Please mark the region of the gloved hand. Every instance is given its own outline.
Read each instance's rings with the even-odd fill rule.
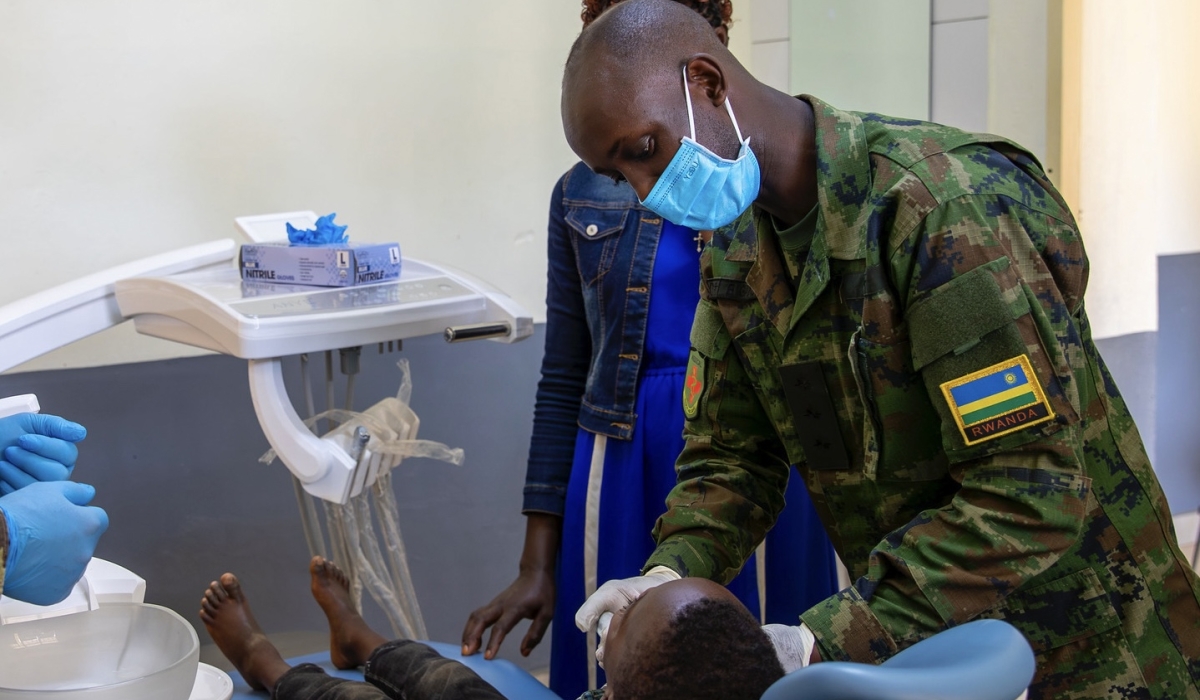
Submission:
[[[589,632],[603,613],[615,613],[632,603],[648,590],[655,587],[681,578],[678,573],[664,566],[656,566],[644,575],[625,579],[611,580],[601,585],[593,595],[589,597],[577,612],[575,618],[576,626],[585,633]],[[600,636],[596,656],[598,664],[603,658],[603,649],[607,624]]]
[[[0,513],[6,520],[8,544],[3,594],[12,598],[39,605],[54,604],[64,599],[83,574],[100,537],[108,527],[108,517],[103,509],[87,506],[96,494],[93,486],[67,481],[35,483],[0,498]]]
[[[30,413],[20,413],[0,419],[0,449],[4,457],[0,464],[0,496],[40,481],[60,481],[70,478],[79,452],[74,444],[86,437],[86,429],[80,425],[56,416]]]
[[[614,616],[614,612],[604,612],[599,617],[597,623],[597,634],[599,639],[596,651],[596,656],[597,664],[600,668],[604,668],[604,649],[608,631],[611,621]]]
[[[803,624],[795,626],[776,624],[771,624],[761,627],[770,639],[785,674],[807,666],[816,643],[815,636],[807,626]]]

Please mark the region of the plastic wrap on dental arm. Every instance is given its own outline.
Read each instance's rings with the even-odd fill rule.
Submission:
[[[327,529],[329,533],[331,557],[349,574],[355,605],[361,609],[361,592],[365,588],[384,611],[398,636],[411,639],[425,639],[427,634],[409,570],[398,518],[398,506],[392,486],[391,472],[405,457],[420,457],[462,465],[464,458],[463,451],[438,442],[415,439],[420,420],[408,405],[411,394],[411,380],[407,360],[399,360],[401,383],[397,396],[385,399],[362,412],[335,409],[318,414],[304,421],[310,428],[326,418],[336,427],[324,436],[337,442],[359,460],[355,478],[363,484],[360,492],[344,505],[323,501]],[[360,426],[371,436],[361,449],[356,444],[356,432]],[[276,457],[271,450],[259,460],[269,464]]]

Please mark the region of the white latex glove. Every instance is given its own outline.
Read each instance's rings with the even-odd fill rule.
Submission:
[[[779,661],[785,674],[807,666],[815,645],[815,636],[806,625],[793,626],[777,624],[770,624],[762,627],[774,647]]]
[[[644,575],[625,579],[611,580],[600,586],[594,594],[588,598],[577,612],[575,618],[576,626],[585,633],[591,631],[603,613],[616,613],[636,600],[649,589],[682,578],[678,573],[664,566],[656,566]],[[599,663],[603,659],[603,647],[607,630],[607,618],[602,629],[598,629],[600,636],[596,657]]]
[[[611,612],[605,612],[600,615],[597,624],[597,632],[599,639],[595,654],[597,663],[600,668],[604,669],[604,653],[605,643],[609,626],[614,614]]]

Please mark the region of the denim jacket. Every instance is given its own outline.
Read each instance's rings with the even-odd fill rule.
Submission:
[[[548,270],[546,338],[525,487],[523,511],[563,514],[578,425],[595,434],[630,440],[636,423],[634,408],[648,315],[651,279],[663,219],[639,205],[635,192],[625,183],[615,184],[607,177],[597,175],[580,162],[560,179],[552,194],[548,230]]]

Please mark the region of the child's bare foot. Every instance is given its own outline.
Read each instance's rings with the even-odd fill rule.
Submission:
[[[238,580],[232,573],[224,573],[218,581],[213,581],[206,590],[201,602],[200,616],[212,638],[220,650],[234,665],[248,684],[254,689],[270,691],[278,681],[290,668],[262,631],[252,614]]]
[[[330,653],[332,662],[337,669],[349,669],[364,665],[375,650],[387,640],[370,628],[355,608],[349,589],[349,580],[345,573],[334,564],[316,555],[310,562],[311,588],[314,597],[328,619],[330,630]]]

